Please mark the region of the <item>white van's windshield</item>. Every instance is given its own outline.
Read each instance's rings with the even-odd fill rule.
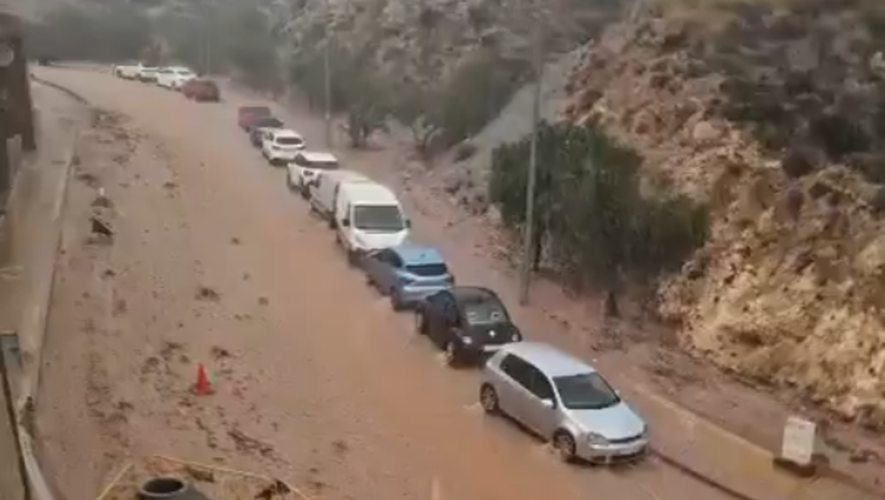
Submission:
[[[378,231],[393,232],[405,229],[405,221],[398,206],[394,205],[356,205],[353,209],[352,223],[354,228],[370,231]]]

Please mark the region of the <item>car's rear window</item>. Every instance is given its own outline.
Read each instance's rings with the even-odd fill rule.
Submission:
[[[276,118],[270,117],[264,117],[260,118],[253,122],[253,126],[257,128],[280,128],[284,126],[284,123],[280,120]]]
[[[334,170],[338,168],[338,163],[333,161],[326,161],[312,162],[308,161],[304,167],[308,168],[320,170]]]
[[[432,277],[443,276],[449,273],[446,264],[442,263],[432,263],[430,264],[408,265],[406,270],[415,275],[425,277]]]
[[[508,321],[509,317],[503,305],[496,301],[492,300],[484,300],[482,301],[474,301],[468,302],[463,305],[464,311],[469,324],[474,325],[490,324]]]
[[[299,138],[293,137],[279,137],[274,141],[278,144],[285,145],[299,145],[304,142]]]
[[[270,108],[264,107],[244,107],[240,109],[240,114],[247,114],[255,116],[267,116],[271,114]]]

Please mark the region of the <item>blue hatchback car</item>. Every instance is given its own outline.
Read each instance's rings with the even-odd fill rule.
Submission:
[[[373,251],[364,257],[363,266],[368,282],[389,297],[394,310],[404,310],[420,302],[427,296],[452,286],[455,280],[442,256],[435,248],[411,243],[405,243],[395,247]]]

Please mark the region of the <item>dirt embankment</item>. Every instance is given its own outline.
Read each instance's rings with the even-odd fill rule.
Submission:
[[[683,325],[682,345],[747,378],[796,390],[800,394],[870,428],[885,430],[885,338],[883,326],[885,247],[883,214],[885,139],[881,125],[885,85],[882,76],[881,6],[868,2],[782,2],[775,8],[762,1],[681,12],[670,9],[652,9],[632,22],[611,27],[601,39],[591,44],[581,68],[573,74],[569,87],[572,99],[565,116],[574,121],[599,120],[613,133],[645,154],[649,179],[708,201],[714,221],[709,242],[680,273],[661,287],[661,314]]]

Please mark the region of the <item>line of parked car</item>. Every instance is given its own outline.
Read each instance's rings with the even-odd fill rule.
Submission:
[[[635,460],[645,455],[649,441],[647,424],[591,365],[550,345],[525,339],[499,295],[485,287],[459,285],[441,253],[436,248],[410,241],[411,223],[394,191],[360,173],[342,168],[337,158],[329,152],[308,150],[304,136],[288,127],[265,106],[239,107],[237,122],[270,165],[284,167],[287,187],[301,196],[334,233],[350,265],[364,272],[367,283],[389,299],[393,311],[413,311],[415,333],[429,339],[443,354],[449,367],[482,364],[483,372],[478,401],[488,415],[506,415],[551,443],[559,456],[566,462],[579,460],[597,463]]]
[[[645,455],[649,444],[648,426],[593,366],[549,344],[527,340],[497,293],[485,287],[460,285],[438,249],[410,241],[411,223],[394,190],[358,172],[345,169],[331,152],[308,150],[304,137],[275,116],[267,106],[240,106],[236,122],[270,165],[285,168],[286,185],[309,204],[309,209],[325,221],[350,264],[364,273],[367,283],[389,299],[393,311],[413,311],[415,334],[425,337],[441,351],[448,366],[483,365],[478,401],[487,414],[507,416],[552,444],[559,457],[568,462],[609,463],[639,459]],[[219,100],[218,86],[183,67],[156,68],[139,65],[114,67],[114,74],[120,78],[150,82],[200,100]]]
[[[148,66],[139,63],[132,65],[119,65],[113,67],[113,74],[119,78],[154,84],[162,88],[181,92],[186,98],[201,102],[205,101],[212,102],[219,102],[221,98],[220,90],[215,82],[207,78],[201,77],[195,72],[188,68],[183,66],[158,67]]]

